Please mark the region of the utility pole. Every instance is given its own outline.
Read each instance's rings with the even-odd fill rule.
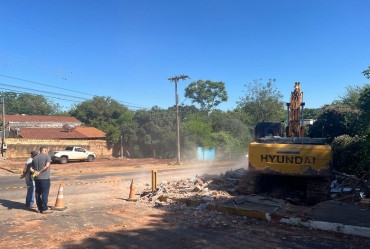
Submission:
[[[123,158],[123,136],[121,133],[120,140],[120,154],[122,160]]]
[[[2,145],[1,150],[2,148],[2,153],[3,159],[6,159],[6,149],[5,132],[5,107],[4,98],[3,96],[1,100],[2,106]]]
[[[175,90],[176,108],[176,115],[177,133],[177,165],[180,165],[180,137],[179,120],[178,103],[177,85],[178,82],[181,78],[181,80],[185,80],[187,78],[191,79],[189,78],[191,77],[184,75],[178,75],[180,76],[176,76],[168,78],[168,80],[175,83]]]

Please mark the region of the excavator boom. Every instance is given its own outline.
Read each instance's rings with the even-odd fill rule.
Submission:
[[[304,137],[303,115],[303,109],[305,104],[303,101],[303,92],[301,92],[300,87],[300,82],[295,82],[294,90],[291,94],[290,102],[286,104],[287,106],[287,121],[286,136],[289,137]]]

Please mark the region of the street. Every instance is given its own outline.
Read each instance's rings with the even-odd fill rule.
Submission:
[[[178,202],[167,206],[156,207],[144,201],[134,202],[127,202],[131,180],[134,179],[137,194],[151,187],[151,170],[139,170],[137,171],[72,175],[53,175],[49,199],[49,206],[54,206],[55,200],[60,182],[64,182],[64,204],[68,208],[64,211],[55,211],[51,214],[43,215],[24,209],[25,188],[5,189],[0,189],[0,248],[28,247],[28,248],[201,248],[360,248],[368,248],[370,240],[365,238],[320,231],[287,225],[277,224],[205,210],[196,210]],[[172,169],[168,170],[158,170],[158,182],[178,180],[182,178],[190,178],[203,173],[216,174],[238,167],[234,165],[225,165],[212,168],[208,166]],[[20,180],[18,176],[7,175],[0,178],[1,187],[20,186],[24,185],[24,179]]]

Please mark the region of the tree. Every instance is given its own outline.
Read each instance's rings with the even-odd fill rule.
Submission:
[[[362,87],[357,85],[353,86],[347,86],[344,94],[339,96],[339,100],[336,100],[331,104],[336,105],[344,105],[357,109],[358,107],[358,101],[361,93],[364,89],[366,86],[366,85]]]
[[[173,156],[175,152],[176,148],[176,127],[175,116],[173,112],[168,110],[162,109],[154,105],[150,110],[139,110],[135,113],[134,120],[137,124],[137,144],[140,148],[144,156],[150,156],[162,158],[168,158]]]
[[[303,114],[304,112],[304,118],[307,119],[317,119],[317,118],[320,113],[320,109],[318,108],[304,108]]]
[[[210,117],[212,124],[212,133],[211,138],[214,144],[222,151],[224,155],[240,155],[245,153],[247,149],[248,145],[252,140],[253,127],[247,125],[248,121],[247,122],[248,118],[246,114],[240,111],[240,109],[235,109],[237,110],[224,112],[220,110],[216,110],[212,111]]]
[[[221,81],[217,82],[213,82],[209,80],[204,81],[199,79],[198,81],[190,83],[185,89],[185,97],[191,99],[193,103],[198,103],[201,107],[200,109],[208,113],[215,107],[219,105],[219,104],[228,100],[228,95],[225,87],[225,83]]]
[[[178,108],[179,112],[180,122],[182,122],[186,120],[192,115],[197,114],[201,112],[198,108],[193,105],[189,106],[190,105],[180,105]],[[168,108],[168,110],[173,112],[175,114],[176,109],[174,105],[173,107]]]
[[[102,97],[94,96],[92,100],[87,100],[80,103],[74,106],[69,112],[71,116],[75,117],[86,125],[95,127],[102,130],[107,133],[107,141],[111,143],[116,143],[119,141],[121,132],[121,127],[124,122],[129,122],[132,118],[132,114],[130,110],[126,107],[115,100],[108,97]]]
[[[251,83],[245,85],[247,92],[245,96],[240,98],[240,101],[237,102],[239,108],[240,108],[249,116],[250,120],[250,125],[254,125],[253,126],[259,122],[266,121],[278,121],[285,120],[284,102],[282,100],[283,95],[272,85],[275,80],[270,80],[265,84],[263,84],[261,79],[259,80],[255,80]]]
[[[212,124],[208,122],[204,122],[202,117],[198,114],[194,115],[191,115],[190,117],[186,122],[182,123],[182,130],[184,135],[191,137],[193,142],[195,146],[206,147],[213,147],[214,145],[212,142],[211,138],[212,128]]]
[[[15,114],[38,115],[53,115],[56,113],[61,112],[61,108],[59,104],[53,102],[41,95],[36,95],[32,94],[24,93],[19,94],[14,92],[1,92],[0,94],[4,99],[6,111],[6,114]]]
[[[361,125],[364,130],[368,129],[369,128],[370,120],[370,85],[367,85],[362,91],[358,100],[358,106],[361,112]]]
[[[338,136],[346,134],[352,136],[357,135],[359,120],[359,111],[354,110],[349,107],[328,105],[323,107],[323,111],[318,117],[317,119],[309,129],[309,137],[322,137],[326,138],[328,143],[330,143]]]
[[[87,100],[80,103],[74,106],[70,111],[71,116],[75,117],[87,125],[96,127],[100,128],[107,124],[115,124],[118,119],[128,111],[127,107],[126,107],[110,97],[104,97],[94,96],[92,100]]]
[[[365,70],[361,73],[368,79],[370,79],[370,66],[367,67],[369,68]]]
[[[332,144],[333,152],[333,165],[335,170],[345,173],[350,174],[354,174],[360,177],[366,172],[370,170],[370,152],[369,154],[370,143],[365,138],[357,136],[352,137],[348,135],[342,135],[335,138]]]

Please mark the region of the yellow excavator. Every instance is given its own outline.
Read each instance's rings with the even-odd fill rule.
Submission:
[[[258,194],[274,187],[277,182],[283,182],[284,186],[288,186],[297,187],[304,196],[307,204],[311,205],[322,201],[327,200],[330,189],[330,185],[332,161],[332,150],[331,146],[326,144],[323,138],[314,138],[304,137],[304,119],[303,112],[305,103],[303,101],[303,93],[300,88],[300,83],[296,82],[290,98],[290,102],[286,103],[287,109],[287,126],[284,130],[285,122],[260,122],[254,128],[253,134],[254,142],[250,143],[248,150],[248,172],[240,179],[239,188],[239,192],[243,194]]]

